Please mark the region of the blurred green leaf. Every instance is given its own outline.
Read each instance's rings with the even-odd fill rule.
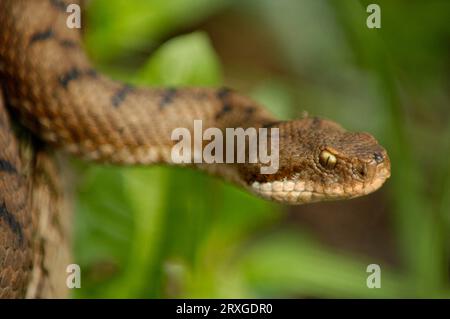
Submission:
[[[133,227],[134,221],[128,212],[129,206],[126,197],[123,193],[123,172],[110,168],[96,167],[92,169],[84,166],[82,170],[85,170],[78,193],[78,199],[79,213],[76,215],[82,217],[75,219],[78,223],[76,228],[78,232],[80,241],[76,241],[77,247],[76,253],[80,261],[84,263],[94,260],[103,258],[103,255],[113,255],[115,258],[123,260],[123,253],[130,240],[131,234],[130,229]],[[95,245],[88,245],[94,241]],[[104,238],[108,238],[105,243]]]
[[[376,297],[381,298],[408,297],[409,295],[402,280],[381,265],[381,289],[369,289],[366,284],[367,277],[371,274],[366,272],[367,267],[371,262],[364,263],[347,256],[330,251],[309,238],[299,236],[298,232],[294,233],[285,230],[282,234],[278,233],[258,242],[241,258],[244,270],[253,288],[263,297],[296,296],[349,297]]]
[[[88,49],[95,61],[105,64],[127,52],[140,51],[145,47],[154,48],[159,42],[161,38],[168,34],[171,30],[192,24],[211,14],[226,4],[226,0],[217,0],[213,1],[207,0],[135,0],[131,2],[127,0],[97,0],[91,2],[87,10],[89,26],[85,39]]]
[[[183,84],[196,85],[217,85],[221,80],[221,70],[219,61],[206,34],[199,32],[177,37],[169,41],[159,48],[139,71],[137,77],[137,82],[152,85],[179,85]]]
[[[348,35],[349,39],[363,66],[372,71],[376,78],[381,95],[385,101],[384,106],[389,115],[386,125],[386,146],[389,153],[393,173],[390,182],[392,186],[392,200],[395,213],[400,244],[400,251],[407,267],[414,292],[418,296],[433,296],[440,293],[444,288],[443,282],[446,277],[445,245],[438,211],[430,208],[434,206],[430,198],[423,190],[427,177],[420,168],[415,158],[413,143],[414,129],[407,124],[408,116],[400,90],[405,89],[399,84],[395,68],[395,61],[384,43],[383,28],[377,31],[359,27],[364,24],[366,18],[365,7],[355,2],[340,2],[334,4],[337,14],[340,18]]]
[[[271,79],[262,83],[257,87],[253,90],[252,95],[257,101],[261,103],[278,118],[282,119],[287,120],[294,117],[294,113],[300,117],[305,110],[295,110],[293,102],[292,93],[290,88],[287,84],[280,80],[275,79]]]

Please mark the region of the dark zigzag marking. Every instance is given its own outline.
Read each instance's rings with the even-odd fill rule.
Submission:
[[[77,79],[81,76],[81,73],[79,69],[75,67],[73,67],[67,72],[60,76],[59,76],[58,80],[61,86],[65,87],[66,89],[69,83],[70,82]]]
[[[30,39],[29,44],[30,45],[40,41],[44,41],[50,39],[54,37],[54,33],[52,29],[50,28],[47,29],[43,31],[39,31],[33,34]]]
[[[111,101],[112,105],[115,107],[119,107],[120,105],[125,99],[128,94],[133,91],[133,86],[129,84],[125,84],[112,96]]]
[[[90,77],[97,77],[97,73],[96,70],[91,68],[83,71],[77,68],[78,67],[73,67],[66,72],[58,77],[58,81],[60,85],[67,89],[68,85],[70,82],[78,79],[82,76],[86,75]]]
[[[24,238],[22,228],[20,224],[12,214],[8,211],[4,202],[0,205],[0,219],[5,221],[13,232],[13,233],[17,235],[19,239],[19,244],[22,245],[24,241]]]
[[[231,89],[224,87],[218,90],[216,95],[223,105],[221,110],[216,114],[216,119],[218,119],[222,117],[224,115],[232,110],[232,105],[228,103],[228,98],[231,92]]]
[[[177,93],[177,92],[176,88],[169,88],[164,91],[163,95],[159,104],[160,109],[162,109],[166,106],[172,102]]]
[[[216,115],[216,119],[218,119],[222,117],[224,115],[232,110],[231,104],[230,106],[228,103],[225,103],[222,108]]]
[[[4,159],[0,159],[0,171],[17,174],[17,171],[14,165],[10,162]]]
[[[73,40],[69,39],[58,39],[52,28],[49,28],[43,31],[38,31],[36,32],[30,37],[29,46],[33,45],[34,43],[48,40],[52,39],[56,39],[61,46],[65,48],[71,48],[69,49],[79,48],[79,46],[77,42]]]
[[[217,97],[221,100],[223,100],[228,97],[231,92],[231,89],[230,89],[226,87],[221,87],[223,88],[218,89],[217,93]]]
[[[66,11],[67,6],[64,1],[60,0],[50,0],[51,5],[57,9],[63,12],[67,12]]]

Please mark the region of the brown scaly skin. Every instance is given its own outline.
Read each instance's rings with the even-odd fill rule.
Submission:
[[[33,239],[33,226],[31,210],[31,204],[29,194],[31,183],[30,179],[25,175],[21,174],[22,170],[22,164],[20,160],[18,144],[15,136],[12,131],[1,94],[0,95],[0,298],[11,298],[24,296],[26,287],[32,267]]]
[[[58,167],[52,157],[43,149],[34,143],[22,132],[21,137],[12,129],[7,110],[5,108],[2,89],[0,92],[0,299],[21,297],[36,298],[63,297],[67,296],[68,290],[65,283],[66,277],[65,267],[70,263],[71,232],[70,207],[65,206],[71,201],[62,201],[62,195],[64,187],[59,178]]]
[[[390,175],[390,163],[385,150],[368,133],[350,133],[331,121],[309,118],[286,122],[278,122],[260,106],[248,98],[228,89],[194,88],[141,88],[114,81],[94,70],[83,51],[79,30],[66,28],[66,3],[61,0],[1,0],[0,5],[0,73],[7,104],[24,125],[47,144],[90,160],[120,164],[134,164],[171,163],[170,152],[174,143],[170,138],[173,129],[181,127],[192,129],[194,120],[203,120],[203,128],[252,127],[266,126],[280,128],[280,170],[274,175],[259,175],[260,164],[202,165],[197,166],[241,185],[263,197],[287,203],[305,203],[322,200],[350,198],[367,194],[379,188]],[[8,189],[5,182],[0,185],[1,198],[10,202],[7,206],[16,207],[15,199],[26,198],[25,188]],[[28,258],[22,258],[14,266],[23,270],[24,276],[14,284],[16,295],[22,294],[27,280],[26,271],[30,266]],[[17,240],[2,233],[7,223],[12,230],[11,222],[3,222],[0,238],[0,252],[13,249],[17,254]],[[20,220],[20,229],[26,229],[31,219],[24,217],[21,209],[8,209],[8,215]],[[12,276],[2,263],[0,267],[0,279],[5,277],[7,287],[13,285]],[[14,151],[9,153],[1,148],[0,158],[14,164],[15,158]],[[10,127],[0,125],[0,137],[6,141]],[[323,162],[323,154],[332,154],[332,166]],[[18,178],[9,172],[0,172],[3,180]],[[9,196],[12,191],[18,192],[18,196]],[[27,236],[26,245],[32,247]]]

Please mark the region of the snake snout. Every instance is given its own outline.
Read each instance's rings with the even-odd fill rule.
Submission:
[[[380,164],[380,163],[384,162],[384,156],[382,152],[375,152],[373,155],[373,157],[376,162],[376,163]]]
[[[374,154],[373,161],[368,165],[370,169],[368,169],[370,173],[368,181],[366,185],[364,193],[368,194],[380,188],[384,183],[390,176],[390,162],[389,158],[385,152],[383,153],[378,153]]]

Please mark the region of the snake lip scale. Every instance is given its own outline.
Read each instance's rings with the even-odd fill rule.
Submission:
[[[276,174],[260,174],[262,163],[210,164],[191,164],[195,167],[234,183],[261,197],[287,204],[301,204],[329,200],[348,199],[368,194],[380,188],[390,175],[390,162],[387,152],[371,134],[359,132],[349,132],[333,121],[313,117],[281,122],[255,101],[233,90],[226,88],[180,87],[139,87],[116,81],[95,70],[84,51],[80,31],[66,27],[66,7],[69,3],[62,0],[0,0],[0,257],[8,257],[0,261],[0,296],[23,296],[28,283],[36,222],[31,216],[29,205],[34,195],[25,176],[20,160],[16,136],[9,123],[9,113],[38,139],[47,145],[91,161],[124,165],[145,165],[162,164],[175,165],[170,156],[173,145],[171,134],[175,128],[186,128],[192,132],[194,120],[201,120],[204,128],[256,128],[271,127],[279,129],[279,165]]]

